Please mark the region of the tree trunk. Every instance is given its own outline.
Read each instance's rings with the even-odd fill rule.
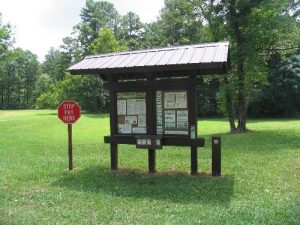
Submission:
[[[1,106],[3,109],[4,105],[4,85],[2,82],[1,89]]]
[[[238,59],[238,72],[237,70],[238,76],[238,122],[237,131],[240,132],[245,132],[247,131],[246,124],[247,108],[248,108],[246,103],[245,84],[245,79],[244,64],[244,60],[240,59]]]
[[[237,64],[238,86],[237,85],[238,97],[237,101],[238,105],[238,122],[237,131],[240,132],[246,132],[247,130],[246,126],[247,106],[245,98],[246,97],[245,92],[245,69],[244,71],[245,60],[242,47],[243,43],[243,42],[240,25],[239,22],[239,14],[237,13],[236,6],[236,2],[235,0],[231,0],[229,6],[229,21],[231,28],[232,26],[234,38],[236,42],[236,46],[237,50],[236,54]]]
[[[235,115],[233,103],[232,97],[231,93],[227,92],[225,96],[226,100],[226,107],[228,119],[229,120],[230,130],[231,133],[235,133],[237,129],[235,123]]]

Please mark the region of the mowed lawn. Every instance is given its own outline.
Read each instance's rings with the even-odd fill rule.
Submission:
[[[109,134],[109,120],[108,115],[84,114],[73,127],[75,171],[68,172],[67,137],[67,127],[57,119],[56,111],[43,110],[41,111],[0,111],[0,224],[31,224],[176,224],[296,224],[300,224],[300,119],[279,119],[249,120],[248,126],[253,132],[239,135],[228,135],[228,121],[220,119],[199,119],[199,134],[206,138],[206,147],[199,149],[199,176],[189,176],[190,164],[190,149],[181,147],[166,147],[162,150],[157,151],[157,174],[147,174],[147,151],[137,149],[133,146],[123,145],[119,146],[119,172],[110,172],[109,145],[103,143],[103,136]],[[211,152],[210,137],[216,134],[222,136],[222,177],[211,177]]]

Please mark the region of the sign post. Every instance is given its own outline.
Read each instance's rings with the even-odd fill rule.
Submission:
[[[58,110],[58,117],[63,123],[68,124],[68,147],[69,165],[69,169],[70,171],[73,170],[73,154],[72,135],[72,124],[76,122],[80,117],[80,106],[74,101],[64,101],[59,105]]]

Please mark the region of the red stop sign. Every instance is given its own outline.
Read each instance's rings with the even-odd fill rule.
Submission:
[[[80,106],[74,101],[64,101],[59,105],[58,110],[58,116],[60,120],[67,124],[72,124],[76,122],[80,117]]]

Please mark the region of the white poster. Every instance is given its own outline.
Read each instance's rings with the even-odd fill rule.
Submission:
[[[127,115],[141,115],[146,114],[146,103],[145,99],[128,99],[127,102]]]
[[[138,118],[138,126],[141,127],[146,127],[146,116],[144,115],[139,115]]]
[[[176,126],[175,121],[176,116],[175,113],[177,111],[173,110],[166,110],[165,113],[165,126],[166,130],[168,128],[174,128],[176,127],[175,124]]]
[[[178,110],[177,113],[177,129],[188,129],[188,111],[186,110]]]
[[[137,116],[125,116],[125,123],[132,124],[137,124]]]
[[[178,108],[187,108],[187,95],[186,91],[180,91],[178,92],[165,92],[164,95],[164,107],[165,109]]]
[[[125,124],[118,124],[118,133],[123,134],[128,134],[132,133],[132,129],[131,131],[132,125],[127,123]]]
[[[165,92],[164,99],[164,108],[167,109],[171,108],[175,108],[175,93],[171,92]]]
[[[133,127],[132,129],[132,133],[139,134],[146,134],[146,127]]]
[[[126,100],[117,100],[117,114],[120,115],[126,115]]]

